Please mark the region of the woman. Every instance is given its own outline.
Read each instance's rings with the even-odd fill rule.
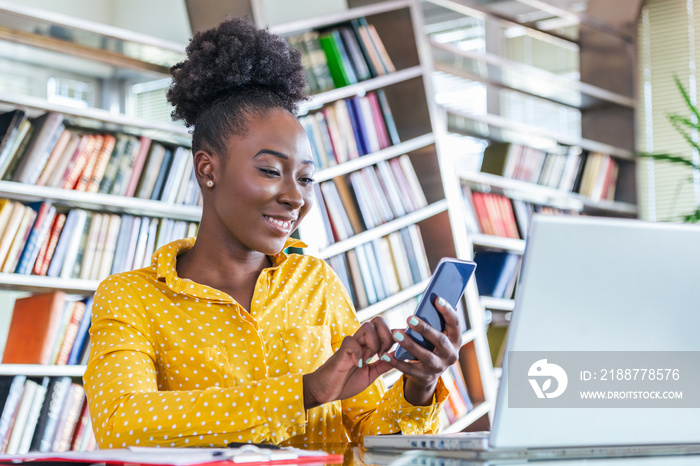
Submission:
[[[438,412],[448,393],[438,377],[456,359],[461,337],[455,312],[449,306],[437,305],[447,321],[447,332],[440,333],[414,318],[408,324],[437,346],[434,352],[424,351],[400,330],[392,333],[380,317],[359,326],[349,297],[332,269],[324,262],[309,256],[287,255],[282,250],[300,243],[289,238],[307,213],[312,202],[313,165],[309,141],[294,115],[297,103],[305,98],[303,73],[298,52],[289,49],[284,41],[244,19],[234,19],[196,36],[187,48],[188,59],[172,68],[174,80],[167,97],[175,107],[173,115],[193,128],[194,171],[203,190],[203,212],[198,236],[169,244],[156,251],[151,267],[108,277],[95,293],[91,334],[91,355],[84,379],[96,437],[100,448],[119,448],[131,445],[224,446],[231,442],[263,442],[299,446],[311,443],[359,441],[364,434],[417,433],[437,431]],[[400,362],[387,353],[396,341],[419,358],[417,363]],[[393,367],[405,374],[388,392],[379,377]]]

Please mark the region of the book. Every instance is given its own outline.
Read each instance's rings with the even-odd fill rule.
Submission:
[[[355,304],[356,308],[361,309],[366,307],[369,305],[368,294],[365,288],[362,271],[360,267],[358,256],[356,250],[353,249],[346,252],[347,264],[349,273],[349,277],[352,284],[353,293],[356,300]]]
[[[56,213],[56,208],[48,202],[44,202],[38,205],[30,204],[31,209],[38,208],[36,219],[30,233],[16,269],[14,273],[25,274],[29,274],[33,268],[37,260],[42,245],[49,235]]]
[[[186,170],[187,164],[192,164],[191,157],[191,153],[183,147],[177,147],[174,152],[172,164],[167,174],[161,194],[159,198],[161,201],[169,203],[174,203],[177,193],[177,189],[183,181],[183,175]]]
[[[23,110],[18,109],[0,114],[0,179],[3,176],[5,167],[9,165],[12,154],[12,149],[15,141],[20,137],[19,133],[20,127],[27,118]]]
[[[52,442],[55,434],[59,416],[68,394],[68,390],[71,385],[71,381],[70,377],[57,377],[51,379],[48,386],[46,395],[37,422],[30,446],[30,451],[37,451],[46,452],[51,450]]]
[[[358,205],[354,195],[349,187],[345,178],[341,176],[332,179],[335,186],[343,207],[344,213],[351,226],[352,233],[357,234],[363,231],[364,227],[358,213]]]
[[[86,306],[84,302],[78,300],[73,307],[71,314],[70,320],[66,328],[55,362],[56,365],[63,365],[67,364],[71,350],[74,344],[82,318],[85,312]]]
[[[392,144],[393,145],[399,144],[401,142],[396,124],[387,99],[384,89],[378,89],[376,93],[385,124]]]
[[[48,377],[42,377],[37,383],[31,405],[28,412],[24,429],[17,450],[18,455],[28,453],[31,443],[36,427],[40,413],[42,407],[46,396],[50,378]]]
[[[135,196],[140,198],[149,199],[153,191],[166,151],[165,147],[158,143],[153,143],[150,148],[150,151],[138,185],[135,194]]]
[[[124,151],[120,158],[119,163],[114,180],[109,193],[115,195],[124,196],[128,187],[135,165],[136,159],[140,151],[141,141],[137,138],[133,136],[128,136],[124,147]]]
[[[70,446],[73,434],[79,418],[85,398],[85,392],[81,385],[73,383],[68,390],[68,394],[57,423],[55,436],[52,444],[51,451],[58,452],[66,452]]]
[[[23,249],[26,244],[37,214],[37,211],[25,205],[22,216],[11,244],[10,244],[5,261],[2,267],[2,272],[6,273],[10,273],[14,272],[18,264]]]
[[[135,157],[129,179],[124,192],[124,195],[128,197],[133,197],[135,193],[144,168],[145,163],[152,143],[151,139],[145,136],[141,136],[138,147],[138,151]]]
[[[477,264],[477,269],[480,272],[475,272],[475,277],[479,291],[482,296],[492,296],[496,298],[506,298],[506,292],[509,282],[513,277],[517,269],[520,256],[516,254],[504,252],[486,251],[479,251],[474,256],[474,260]]]
[[[101,142],[96,135],[83,135],[79,145],[63,176],[61,187],[64,189],[74,189],[79,180],[80,176],[90,160],[98,150],[98,144]]]
[[[44,293],[17,299],[15,304],[2,360],[3,364],[51,364],[50,360],[54,337],[58,330],[66,300],[66,294],[61,291],[55,291],[51,293]]]
[[[7,222],[0,238],[0,264],[4,264],[7,259],[8,253],[15,237],[16,236],[26,208],[23,204],[17,202],[11,201],[11,210]]]
[[[110,273],[116,252],[116,245],[121,227],[122,217],[116,214],[106,215],[106,223],[103,219],[103,228],[106,232],[103,250],[99,261],[96,261],[97,267],[94,269],[93,278],[99,280],[106,278]]]
[[[40,175],[35,183],[37,185],[46,185],[46,182],[54,171],[56,170],[56,167],[61,161],[63,154],[71,139],[72,134],[70,130],[63,129],[56,142],[42,170]]]
[[[58,260],[63,263],[57,276],[64,278],[72,278],[79,250],[83,237],[82,233],[85,227],[88,217],[88,213],[81,209],[72,209],[71,213],[75,212],[75,221],[71,228],[65,228],[62,237],[69,234],[69,239],[63,252],[62,251],[63,258]]]
[[[105,215],[100,213],[93,214],[90,222],[86,240],[85,251],[82,258],[82,263],[80,270],[79,278],[84,279],[91,279],[92,268],[97,248],[99,234],[102,226],[102,221]]]
[[[9,160],[9,164],[6,168],[3,176],[3,180],[12,181],[16,171],[26,152],[31,142],[34,138],[34,134],[36,130],[33,120],[27,119],[20,124],[19,136],[11,148],[11,155]]]
[[[339,27],[339,32],[358,81],[363,81],[371,78],[372,74],[366,61],[357,38],[353,30],[347,26]]]
[[[95,167],[99,159],[102,145],[103,145],[104,139],[103,135],[99,134],[92,135],[93,142],[89,152],[87,154],[87,160],[82,171],[79,174],[73,188],[77,191],[86,191],[91,181]]]
[[[29,184],[34,184],[37,180],[54,146],[63,130],[63,115],[58,113],[48,112],[34,119],[32,123],[35,128],[35,133],[24,154],[19,164],[13,177],[13,181]]]
[[[149,199],[156,200],[160,199],[168,172],[170,171],[170,168],[173,163],[173,151],[170,149],[166,149],[162,162],[159,168],[153,188],[152,192]]]
[[[92,296],[87,299],[84,312],[77,331],[74,344],[73,343],[66,365],[73,365],[78,364],[83,354],[87,350],[88,335],[91,319],[93,298]]]
[[[351,65],[340,35],[339,30],[333,30],[320,35],[319,39],[321,47],[325,53],[328,66],[335,87],[338,88],[357,83],[357,78]]]
[[[16,114],[17,120],[11,124],[17,124],[17,130],[13,133],[6,133],[7,139],[3,138],[2,144],[4,144],[0,153],[0,178],[4,180],[11,179],[11,175],[19,160],[34,130],[34,128],[24,112],[20,114]]]
[[[4,397],[4,404],[2,412],[0,416],[0,453],[5,451],[12,427],[12,425],[15,419],[26,381],[26,376],[22,375],[17,375],[13,377],[6,399]]]
[[[37,387],[40,386],[34,380],[28,379],[24,382],[24,386],[15,417],[15,420],[10,431],[4,453],[9,454],[17,454],[19,449],[20,443],[22,439],[29,415],[29,412],[32,406]]]
[[[45,239],[41,247],[34,266],[33,273],[42,276],[47,274],[53,256],[62,231],[68,216],[64,213],[58,213],[55,218],[49,234]]]
[[[408,184],[412,197],[413,204],[418,208],[426,207],[428,203],[409,156],[405,154],[400,156],[396,159],[392,159],[391,162],[397,161],[404,175],[404,177]]]
[[[57,331],[56,331],[52,345],[51,355],[49,361],[50,364],[55,365],[65,338],[67,329],[76,306],[77,302],[73,300],[67,300],[63,309]]]
[[[373,45],[376,50],[378,54],[383,67],[387,73],[392,73],[396,72],[396,69],[376,29],[373,24],[368,24],[364,27],[366,27]]]
[[[69,140],[61,153],[57,157],[55,165],[51,171],[45,170],[46,177],[42,176],[37,182],[38,185],[41,185],[53,187],[62,187],[65,173],[67,172],[69,166],[73,160],[80,146],[82,140],[82,136],[70,130]]]
[[[97,193],[100,185],[104,177],[105,173],[116,143],[116,138],[112,135],[106,133],[103,137],[103,141],[97,156],[95,166],[85,190],[88,192]]]
[[[109,194],[111,191],[124,154],[127,146],[131,140],[131,136],[124,134],[118,134],[116,137],[116,142],[106,166],[105,171],[99,186],[98,193]]]

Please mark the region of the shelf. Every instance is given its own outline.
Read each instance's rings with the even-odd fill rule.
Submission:
[[[0,364],[0,376],[8,376],[19,375],[34,376],[38,377],[43,376],[49,376],[53,377],[57,376],[82,377],[87,366],[75,365],[44,365],[22,364]]]
[[[392,308],[415,297],[424,292],[429,281],[428,279],[411,286],[381,301],[357,311],[357,316],[360,322],[363,322]]]
[[[508,238],[491,235],[473,233],[474,234],[469,234],[473,244],[479,246],[507,250],[519,254],[523,254],[525,249],[525,240],[519,239]]]
[[[99,280],[89,280],[81,279],[52,277],[9,273],[0,273],[0,289],[6,289],[14,291],[37,292],[43,292],[55,290],[61,290],[71,294],[78,294],[82,295],[94,293],[99,283]]]
[[[354,19],[383,13],[410,7],[412,2],[408,0],[395,0],[393,1],[385,1],[370,5],[350,9],[321,16],[270,26],[270,31],[275,34],[282,35],[290,34],[301,31],[321,28],[340,23],[347,22]]]
[[[315,109],[321,108],[323,105],[343,99],[351,97],[364,95],[368,92],[422,76],[423,72],[423,68],[419,65],[400,70],[390,74],[374,78],[354,84],[334,89],[311,96],[309,100],[301,103],[299,107],[298,115],[302,116]]]
[[[515,305],[515,301],[513,299],[497,298],[485,296],[481,296],[481,302],[484,308],[487,309],[501,311],[513,311]]]
[[[0,181],[0,198],[8,198],[25,202],[48,201],[54,204],[93,210],[106,211],[152,217],[162,217],[180,220],[199,222],[201,218],[201,207],[170,204],[164,202],[148,200],[138,198],[96,193],[90,193],[72,190],[31,185],[8,181]]]
[[[446,434],[461,432],[462,431],[471,424],[488,413],[491,408],[491,404],[487,402],[483,402],[476,406],[464,416],[448,426],[441,430],[441,433]]]
[[[370,230],[364,231],[345,240],[337,242],[330,246],[318,252],[316,256],[322,259],[327,259],[352,249],[360,245],[382,237],[406,227],[441,213],[447,210],[447,201],[443,199],[416,211],[376,227]]]
[[[435,69],[447,73],[469,79],[505,87],[573,107],[583,109],[608,104],[612,104],[635,109],[635,99],[591,85],[569,79],[542,69],[509,60],[503,57],[489,53],[480,53],[464,50],[452,44],[439,43],[431,39],[430,43],[435,61]]]
[[[14,94],[0,93],[0,104],[5,104],[9,108],[21,108],[60,113],[76,121],[70,121],[75,125],[98,129],[103,129],[107,131],[120,130],[150,137],[157,140],[185,146],[191,146],[191,139],[189,131],[185,127],[172,124],[165,124],[149,122],[125,115],[112,113],[106,110],[94,108],[78,108],[51,103],[41,98]],[[98,121],[102,125],[95,125]]]
[[[387,160],[428,146],[435,142],[435,138],[434,134],[430,133],[400,143],[382,150],[353,159],[343,163],[319,170],[314,176],[317,182],[322,182],[375,164],[381,161]]]
[[[522,141],[528,144],[528,140],[533,138],[546,139],[559,144],[569,146],[577,146],[590,151],[606,153],[622,159],[634,160],[636,158],[632,151],[586,139],[579,139],[550,131],[534,126],[514,121],[498,115],[490,114],[475,114],[455,108],[445,107],[448,114],[448,126],[450,131],[478,137],[493,139],[493,135],[501,132],[497,130],[505,130],[506,134],[495,139],[507,142],[518,142]]]
[[[476,185],[483,185],[500,190],[506,197],[523,200],[528,202],[560,208],[560,209],[582,211],[595,210],[624,215],[636,215],[638,209],[634,204],[604,200],[597,201],[579,194],[539,185],[519,180],[511,179],[496,175],[478,172],[462,172],[458,174],[460,180]]]
[[[185,58],[185,45],[100,23],[90,21],[46,10],[24,6],[14,2],[0,1],[0,34],[5,40],[81,57],[118,67],[168,74],[169,67]],[[56,25],[64,33],[59,37],[53,36]]]

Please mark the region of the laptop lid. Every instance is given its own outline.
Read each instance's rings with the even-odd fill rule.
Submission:
[[[536,215],[532,221],[510,326],[503,371],[490,441],[491,446],[513,448],[659,444],[700,442],[700,405],[699,401],[700,333],[700,226],[642,222],[635,220]]]

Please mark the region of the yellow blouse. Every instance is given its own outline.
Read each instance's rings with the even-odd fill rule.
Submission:
[[[344,337],[355,332],[359,324],[348,295],[333,270],[323,261],[310,256],[282,253],[271,258],[273,266],[263,270],[257,281],[250,313],[225,293],[176,276],[176,256],[194,245],[194,238],[172,242],[156,251],[149,267],[108,277],[95,292],[91,332],[91,353],[84,379],[95,435],[100,448],[118,448],[134,445],[193,446],[224,446],[231,442],[270,442],[300,447],[312,443],[339,443],[359,440],[363,434],[416,433],[436,432],[439,427],[438,413],[448,394],[440,381],[432,406],[414,407],[404,399],[402,379],[387,391],[380,378],[355,398],[328,403],[305,412],[303,403],[302,374],[314,371],[338,349]],[[286,247],[298,244],[293,240],[288,240]]]

